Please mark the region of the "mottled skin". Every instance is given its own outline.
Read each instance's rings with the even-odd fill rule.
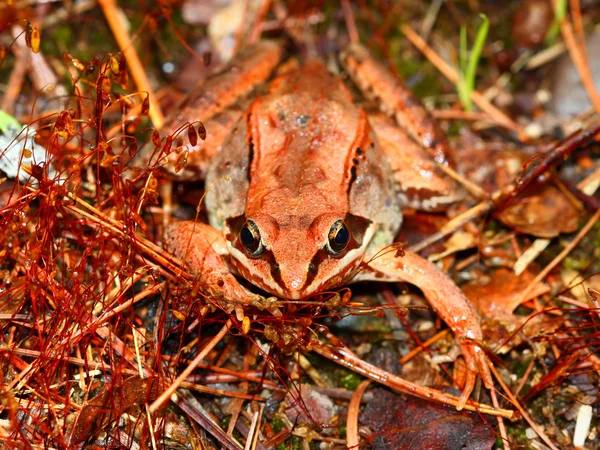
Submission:
[[[396,257],[395,252],[382,252],[382,256],[372,257],[391,244],[402,220],[400,204],[404,194],[397,187],[403,171],[392,168],[399,145],[383,119],[372,121],[385,133],[386,147],[382,148],[366,112],[355,106],[350,91],[318,61],[310,61],[275,78],[262,95],[256,95],[217,150],[206,175],[208,190],[206,202],[210,225],[179,221],[166,230],[166,247],[187,263],[191,270],[199,274],[208,293],[241,304],[253,302],[257,297],[243,289],[233,274],[241,276],[260,288],[281,298],[299,299],[352,282],[370,280],[411,283],[419,287],[437,312],[456,334],[468,367],[467,383],[461,400],[463,405],[473,388],[476,373],[481,374],[486,385],[491,388],[492,382],[485,355],[477,345],[482,336],[477,313],[456,285],[434,265],[414,253]],[[423,166],[433,171],[434,165],[416,165],[418,172],[431,180]],[[420,190],[429,192],[432,188],[421,181]],[[436,142],[434,156],[444,158]],[[440,204],[452,196],[440,194]]]

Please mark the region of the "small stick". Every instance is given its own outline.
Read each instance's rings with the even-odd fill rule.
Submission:
[[[557,58],[561,55],[567,50],[566,46],[562,41],[550,47],[540,51],[532,56],[531,57],[524,66],[526,70],[534,70],[552,61]]]
[[[426,40],[429,36],[437,18],[441,7],[444,0],[435,0],[431,2],[430,1],[430,5],[423,20],[421,24],[421,28],[420,32],[423,39]]]
[[[160,108],[137,53],[134,48],[130,37],[127,32],[127,25],[124,20],[124,15],[122,11],[116,4],[115,0],[98,0],[105,17],[122,53],[125,57],[135,83],[138,89],[148,94],[150,104],[149,115],[155,127],[159,129],[163,126],[165,119]]]
[[[363,380],[355,390],[349,403],[347,416],[346,427],[347,440],[346,443],[347,448],[358,448],[360,441],[358,426],[358,419],[361,400],[366,390],[372,381],[370,380]]]
[[[537,275],[524,291],[520,298],[520,303],[528,296],[538,282],[542,281],[550,272],[557,265],[573,250],[600,218],[600,210],[598,210],[590,219],[573,240],[567,245],[563,251],[558,255]]]
[[[0,109],[12,115],[23,84],[30,62],[30,51],[22,48],[18,45],[14,45],[13,52],[15,56],[15,62],[8,81],[2,101],[0,104]]]
[[[439,109],[435,109],[431,111],[432,116],[437,119],[444,119],[467,120],[487,122],[495,123],[492,117],[486,113],[482,112],[457,110],[452,109],[446,110]]]
[[[256,15],[255,19],[254,24],[248,34],[248,45],[255,45],[260,40],[260,36],[264,28],[265,18],[271,6],[272,0],[266,0],[262,2],[259,10]]]
[[[479,200],[483,200],[489,197],[487,192],[483,189],[460,174],[450,167],[444,164],[436,163],[437,167],[447,175],[462,185],[468,190],[471,195]]]
[[[224,337],[232,326],[232,322],[230,318],[225,324],[218,334],[213,337],[191,363],[159,397],[150,405],[149,410],[151,413],[155,413],[162,405],[179,387],[193,371],[196,367],[208,354]]]
[[[355,21],[353,15],[350,3],[348,0],[342,0],[341,5],[343,10],[345,22],[346,22],[346,26],[351,43],[359,43],[359,36]]]
[[[447,335],[450,331],[450,329],[444,329],[429,339],[413,349],[399,360],[400,364],[403,365],[410,361],[414,357],[426,348],[431,346],[433,344]]]
[[[490,365],[490,369],[492,373],[495,377],[500,385],[504,390],[509,399],[512,403],[519,411],[524,419],[528,422],[531,427],[546,444],[553,450],[559,450],[552,442],[548,436],[544,432],[537,424],[529,414],[527,410],[522,406],[518,400],[512,393],[494,366]]]
[[[589,61],[585,41],[585,34],[582,15],[581,13],[580,0],[569,0],[570,7],[573,24],[577,43],[581,51],[583,59],[586,65],[589,65]]]
[[[427,44],[411,27],[405,24],[401,26],[401,30],[405,35],[446,78],[453,83],[457,84],[459,80],[459,76],[456,70],[448,64],[434,51]],[[473,89],[472,98],[479,108],[485,112],[494,119],[497,123],[518,133],[519,136],[526,136],[523,127],[513,121],[500,110],[491,104],[482,94]]]
[[[456,407],[460,405],[460,398],[455,396],[443,393],[437,390],[415,384],[401,378],[366,362],[357,357],[345,347],[337,347],[321,345],[313,347],[313,351],[336,363],[356,372],[372,380],[398,391],[427,400],[434,401]],[[501,416],[513,420],[514,418],[514,411],[502,409],[497,409],[491,406],[473,402],[465,404],[463,409],[496,416]]]
[[[503,448],[506,450],[510,450],[510,446],[506,429],[503,418],[501,417],[497,417],[498,426],[503,444]],[[499,408],[499,404],[495,389],[490,391],[493,407]]]
[[[578,44],[571,25],[565,18],[561,24],[561,33],[566,44],[574,64],[580,77],[582,83],[593,105],[596,112],[600,112],[600,96],[597,91],[590,70],[589,64],[586,63],[586,58],[583,50]],[[581,46],[586,45],[582,41]]]

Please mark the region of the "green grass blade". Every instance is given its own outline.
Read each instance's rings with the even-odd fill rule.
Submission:
[[[555,41],[557,37],[560,32],[560,25],[566,16],[567,10],[567,0],[559,0],[554,2],[553,1],[554,9],[554,20],[550,28],[547,33],[545,39],[545,44],[550,45]]]
[[[461,78],[464,85],[461,89],[459,84],[459,97],[463,106],[466,111],[472,111],[472,102],[471,95],[474,89],[477,69],[479,61],[489,30],[489,21],[487,17],[482,14],[481,17],[483,21],[478,30],[475,41],[468,60],[468,64],[465,70],[462,66],[461,69]],[[463,34],[461,29],[461,53],[463,50],[463,45],[466,49],[466,36],[463,39]],[[464,63],[461,61],[461,67]],[[464,59],[461,55],[461,60]],[[466,35],[466,30],[464,34]]]
[[[21,125],[14,117],[2,110],[0,110],[0,131],[3,133],[7,132],[9,127],[11,126],[17,130],[21,130]]]

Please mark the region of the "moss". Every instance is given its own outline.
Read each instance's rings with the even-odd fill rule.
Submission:
[[[353,372],[346,371],[345,373],[341,373],[340,385],[344,388],[350,391],[354,391],[359,385],[363,378],[359,375]]]
[[[274,416],[272,420],[271,425],[272,426],[274,431],[277,433],[286,428],[285,423],[279,416]]]

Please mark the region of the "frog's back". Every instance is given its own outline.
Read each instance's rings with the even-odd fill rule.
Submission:
[[[334,212],[344,217],[348,212],[378,222],[399,217],[390,170],[383,154],[379,148],[365,113],[354,105],[349,90],[317,60],[275,78],[267,94],[256,99],[224,148],[211,178],[226,175],[235,179],[228,188],[219,183],[224,195],[217,195],[221,201],[230,202],[227,216],[265,214],[275,217],[288,215],[310,218],[320,214]],[[243,202],[238,195],[243,192],[247,193]]]

